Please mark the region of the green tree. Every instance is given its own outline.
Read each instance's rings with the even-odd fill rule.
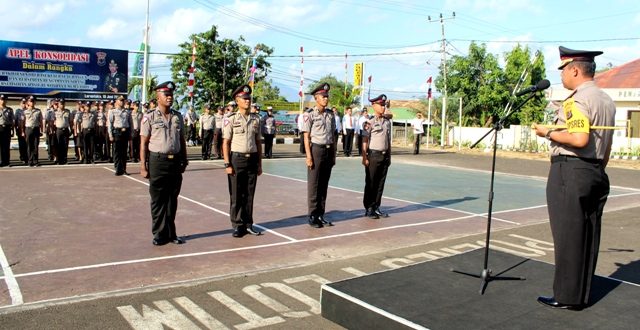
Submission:
[[[521,82],[520,89],[535,84],[546,77],[546,72],[544,64],[544,58],[542,54],[538,54],[532,55],[528,46],[522,47],[519,44],[510,51],[504,54],[506,63],[504,71],[508,89],[509,91],[513,91],[521,77],[525,79]],[[543,93],[536,93],[532,100],[528,101],[520,110],[509,117],[507,124],[517,124],[528,125],[534,122],[541,122],[544,118],[544,111],[546,103]],[[511,103],[515,108],[524,98],[524,96],[518,99],[511,99]]]
[[[328,83],[331,87],[329,94],[329,106],[336,106],[342,114],[345,107],[352,105],[358,105],[360,102],[359,94],[355,95],[352,94],[353,90],[353,85],[347,82],[345,94],[345,83],[339,80],[335,77],[330,74],[321,78],[313,84],[308,87],[307,94],[308,94],[322,83]]]
[[[503,72],[499,66],[497,57],[487,52],[485,44],[479,45],[472,41],[469,47],[468,56],[454,56],[447,61],[447,86],[449,98],[447,104],[447,121],[458,122],[457,113],[458,102],[452,102],[462,96],[463,102],[463,123],[470,125],[490,126],[494,116],[501,111],[509,95],[504,83],[505,79]],[[443,69],[441,65],[439,77],[435,81],[436,88],[440,91],[444,90]]]
[[[192,56],[192,43],[196,42],[196,49],[194,99],[194,106],[199,109],[202,104],[209,102],[220,104],[224,101],[229,101],[231,92],[240,85],[245,84],[249,81],[249,69],[255,56],[256,62],[255,83],[265,80],[271,66],[266,59],[274,50],[263,44],[259,44],[254,47],[246,45],[242,36],[237,40],[225,39],[219,40],[216,26],[212,26],[210,30],[202,33],[190,35],[188,42],[179,44],[180,52],[176,55],[170,57],[172,61],[171,66],[172,76],[177,86],[176,95],[185,96],[178,99],[179,105],[184,105],[189,102],[188,93],[188,70],[191,64]]]
[[[151,99],[155,98],[155,96],[154,87],[158,85],[158,81],[157,76],[151,76],[147,81],[147,101]],[[131,93],[136,86],[142,86],[143,82],[143,79],[139,78],[131,78],[128,82],[128,86],[127,88],[128,94],[132,94]],[[140,95],[140,100],[142,99],[142,95]]]
[[[265,79],[256,82],[254,86],[253,92],[253,96],[254,102],[261,103],[266,101],[288,102],[285,97],[280,95],[280,91],[278,87],[272,85],[272,80]]]

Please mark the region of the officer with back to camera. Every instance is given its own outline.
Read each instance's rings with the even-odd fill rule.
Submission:
[[[223,150],[225,170],[228,176],[228,182],[230,198],[230,220],[234,230],[231,236],[241,238],[247,234],[260,235],[261,233],[253,228],[253,203],[258,175],[262,175],[262,163],[260,125],[260,119],[258,115],[250,112],[251,88],[247,85],[242,85],[234,90],[232,96],[236,102],[238,110],[225,118],[223,124]]]
[[[40,166],[38,148],[39,150],[39,139],[42,134],[41,129],[43,125],[43,116],[40,109],[35,107],[36,100],[35,96],[32,95],[27,98],[27,107],[24,111],[23,133],[27,143],[27,151],[28,163],[30,167],[35,167]]]
[[[115,176],[128,175],[126,171],[127,159],[127,150],[129,141],[131,138],[131,129],[133,125],[131,115],[129,111],[123,108],[124,96],[119,96],[115,102],[115,108],[108,114],[109,131],[108,129],[109,139],[113,144],[113,155],[115,172]]]
[[[141,125],[140,166],[141,176],[149,179],[149,191],[151,199],[150,203],[152,222],[153,245],[163,245],[169,243],[182,244],[186,241],[176,235],[175,219],[182,182],[182,176],[188,164],[186,144],[184,134],[184,121],[182,115],[177,111],[170,108],[173,103],[173,94],[175,87],[173,82],[167,81],[155,87],[157,98],[157,107],[144,115]]]
[[[10,166],[10,145],[11,139],[14,134],[14,123],[15,121],[13,109],[9,107],[5,106],[6,98],[5,94],[0,94],[0,167]]]

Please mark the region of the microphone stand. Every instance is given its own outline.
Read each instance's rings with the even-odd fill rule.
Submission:
[[[530,100],[535,96],[535,93],[531,93],[528,97],[515,108],[508,112],[495,123],[494,122],[493,128],[484,135],[470,147],[472,149],[489,135],[493,132],[493,151],[490,186],[488,200],[487,224],[485,244],[484,262],[483,269],[480,275],[473,273],[465,272],[453,269],[450,271],[457,273],[474,277],[482,280],[479,293],[483,295],[489,282],[495,280],[525,280],[525,277],[514,277],[492,276],[492,270],[488,268],[489,249],[492,217],[492,210],[494,194],[494,183],[497,145],[497,134],[503,127],[505,121],[514,113],[520,109]]]

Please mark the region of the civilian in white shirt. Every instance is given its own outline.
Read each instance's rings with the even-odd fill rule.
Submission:
[[[424,133],[424,126],[423,126],[426,121],[423,117],[422,113],[418,112],[415,116],[417,117],[412,120],[411,124],[413,128],[414,138],[414,149],[413,154],[418,154],[421,142],[421,138]]]
[[[352,152],[354,132],[354,128],[356,125],[356,119],[352,115],[352,107],[347,107],[342,121],[343,141],[343,152],[346,157],[350,157]]]

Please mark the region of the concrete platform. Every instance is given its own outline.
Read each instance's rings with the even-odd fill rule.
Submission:
[[[597,276],[594,280],[590,306],[582,311],[554,310],[538,304],[535,299],[540,295],[551,295],[554,266],[549,264],[496,251],[490,251],[489,267],[496,276],[513,277],[525,277],[525,280],[494,280],[489,282],[484,295],[480,295],[481,279],[452,272],[452,269],[472,273],[481,273],[485,249],[479,249],[454,256],[420,264],[323,285],[321,291],[322,316],[348,329],[569,329],[637,329],[640,318],[640,286],[604,277]]]

